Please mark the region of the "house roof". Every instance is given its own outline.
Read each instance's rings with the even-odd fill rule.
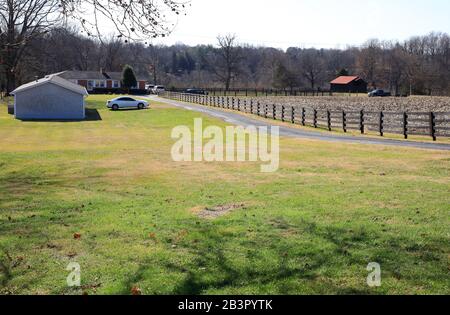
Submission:
[[[54,84],[61,87],[84,96],[88,95],[87,89],[79,85],[73,83],[56,75],[50,75],[43,78],[23,85],[17,88],[10,93],[13,95],[22,92],[26,90],[38,87],[47,84]]]
[[[56,73],[55,75],[62,78],[69,80],[103,80],[106,78],[105,77],[101,72],[97,71],[62,71],[64,72]]]
[[[122,80],[122,72],[111,72],[91,71],[64,71],[59,73],[53,74],[68,80],[115,80],[119,81]],[[137,80],[140,81],[148,81],[143,77],[138,75]]]
[[[341,84],[345,85],[357,80],[358,80],[362,79],[358,76],[341,76],[335,79],[336,80],[331,81],[331,84]]]

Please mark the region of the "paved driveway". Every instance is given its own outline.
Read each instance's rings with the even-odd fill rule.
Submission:
[[[421,142],[401,140],[396,140],[384,138],[372,138],[361,136],[341,135],[329,134],[322,132],[310,131],[284,126],[280,126],[280,135],[290,137],[335,142],[359,144],[380,145],[425,149],[450,151],[450,144],[435,143],[429,142]],[[276,125],[270,123],[270,120],[259,120],[237,113],[229,111],[224,111],[216,108],[181,102],[167,99],[155,96],[150,96],[149,99],[155,101],[167,104],[188,110],[202,113],[222,120],[231,124],[246,127],[250,125],[268,127]]]

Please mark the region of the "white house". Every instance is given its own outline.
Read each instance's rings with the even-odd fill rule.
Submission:
[[[84,100],[88,93],[86,88],[54,75],[52,75],[26,84],[19,87],[11,93],[14,97],[14,111],[16,119],[25,120],[81,120],[85,119],[85,104]]]

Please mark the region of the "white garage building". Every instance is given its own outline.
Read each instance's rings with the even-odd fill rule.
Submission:
[[[87,90],[83,87],[61,78],[57,76],[52,75],[21,86],[11,93],[14,97],[14,111],[16,119],[25,120],[81,120],[85,119],[85,104],[84,99],[88,94]]]

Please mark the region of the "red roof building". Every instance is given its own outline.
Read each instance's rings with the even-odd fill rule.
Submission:
[[[368,84],[363,79],[358,76],[341,76],[330,82],[331,88],[330,88],[332,92],[345,93],[366,93],[367,91],[367,86]]]

